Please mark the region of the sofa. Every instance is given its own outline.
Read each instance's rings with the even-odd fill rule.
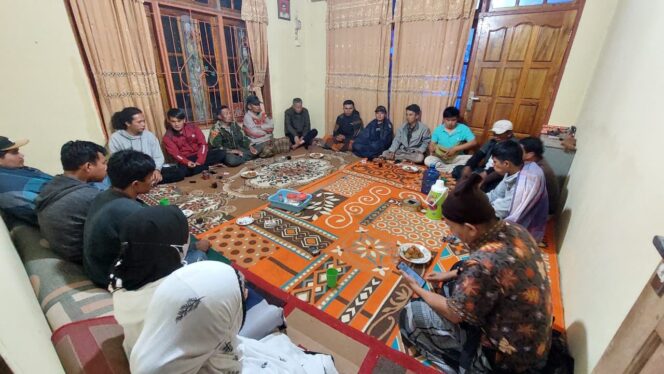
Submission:
[[[109,292],[95,286],[85,275],[81,266],[62,260],[49,249],[48,242],[40,235],[39,228],[4,217],[6,224],[16,251],[20,257],[39,305],[51,331],[51,340],[64,371],[68,373],[129,373],[128,363],[122,347],[123,331],[114,319],[112,298]]]

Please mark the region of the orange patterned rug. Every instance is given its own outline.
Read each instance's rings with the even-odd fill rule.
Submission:
[[[396,350],[412,354],[402,342],[397,323],[398,314],[412,296],[395,267],[395,250],[401,243],[417,243],[425,246],[432,252],[434,260],[425,266],[413,267],[420,273],[449,270],[452,265],[466,256],[462,246],[441,241],[451,233],[444,222],[430,220],[421,213],[402,209],[402,200],[409,198],[420,199],[423,195],[418,192],[422,173],[408,173],[398,165],[385,163],[382,167],[372,163],[357,162],[299,190],[315,196],[306,210],[296,214],[264,206],[248,212],[256,221],[248,226],[237,226],[234,220],[222,224],[198,236],[210,240],[214,249],[267,282],[310,304],[341,322],[375,338]],[[554,242],[549,240],[549,248],[545,249],[554,298],[555,323],[558,328],[564,326]],[[332,266],[339,270],[337,288],[329,289],[326,283],[326,269]],[[309,252],[318,250],[320,254],[313,257]]]

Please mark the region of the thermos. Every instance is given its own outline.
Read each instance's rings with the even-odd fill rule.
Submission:
[[[435,184],[431,188],[429,193],[426,199],[426,215],[429,219],[434,220],[438,220],[442,219],[442,205],[448,193],[447,187],[445,187],[445,180],[437,180]]]
[[[431,188],[436,182],[440,176],[440,173],[436,170],[435,165],[431,165],[423,174],[423,177],[421,187],[421,192],[424,194],[428,194]]]

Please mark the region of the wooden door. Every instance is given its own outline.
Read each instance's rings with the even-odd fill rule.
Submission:
[[[664,306],[664,266],[664,260],[662,260],[646,286],[628,314],[594,369],[592,373],[614,373],[633,374],[642,373],[664,373],[664,320],[663,316]],[[664,237],[659,236],[654,238],[654,243],[660,254],[664,258]]]
[[[548,116],[549,108],[552,103],[555,89],[558,83],[566,50],[569,46],[576,17],[577,9],[561,11],[502,15],[485,14],[480,16],[471,65],[471,71],[468,76],[470,81],[465,91],[461,109],[474,132],[482,139],[486,138],[494,121],[501,119],[510,119],[514,125],[514,131],[517,136],[538,135]]]

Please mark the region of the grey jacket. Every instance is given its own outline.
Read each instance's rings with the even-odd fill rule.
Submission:
[[[407,131],[408,123],[406,123],[398,130],[394,139],[388,151],[391,152],[395,152],[400,151],[410,153],[424,153],[427,151],[431,138],[431,133],[429,128],[423,123],[418,121],[418,122],[412,134],[410,143],[408,143]]]
[[[100,192],[97,188],[76,179],[63,175],[56,175],[53,180],[44,186],[35,201],[36,209],[41,233],[48,242],[54,252],[66,260],[82,264],[83,240],[84,226],[91,203]]]
[[[161,170],[164,163],[164,155],[158,139],[154,134],[146,130],[141,134],[137,136],[132,135],[125,130],[120,130],[112,133],[109,143],[109,147],[111,154],[121,150],[133,149],[133,150],[142,152],[152,157],[155,162],[157,170]]]

